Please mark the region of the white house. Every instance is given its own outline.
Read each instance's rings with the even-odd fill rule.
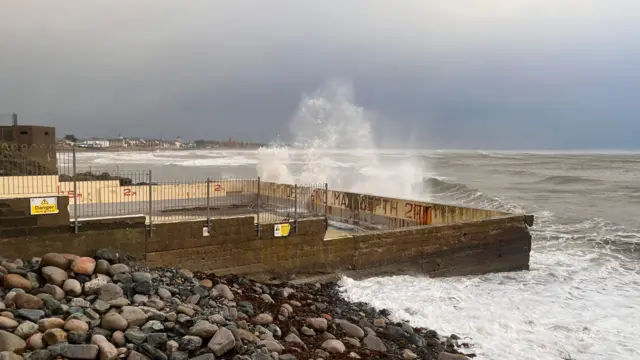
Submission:
[[[78,146],[82,147],[99,148],[104,148],[109,147],[109,140],[103,139],[91,139],[87,140],[84,140],[78,143]]]

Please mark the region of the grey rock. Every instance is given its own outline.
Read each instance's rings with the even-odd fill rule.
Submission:
[[[282,336],[282,332],[281,330],[278,326],[274,324],[270,324],[267,328],[273,335],[274,337],[279,338]]]
[[[48,360],[52,357],[50,352],[48,350],[44,349],[39,349],[41,350],[36,350],[27,355],[29,356],[25,359],[30,360]]]
[[[137,328],[130,328],[124,333],[125,337],[128,341],[137,345],[140,345],[145,342],[145,341],[147,337],[147,333],[144,332]]]
[[[113,250],[112,250],[105,248],[101,248],[96,251],[95,256],[100,259],[103,259],[107,261],[111,264],[116,264],[119,260],[119,253]]]
[[[91,343],[98,346],[100,355],[100,360],[114,360],[118,357],[118,352],[114,345],[109,342],[104,336],[100,335],[93,335],[91,339]]]
[[[63,286],[64,282],[68,279],[68,275],[66,271],[57,267],[53,266],[46,266],[41,269],[42,274],[48,282],[57,286]]]
[[[324,341],[321,346],[321,348],[329,353],[342,353],[346,351],[346,348],[344,344],[340,341],[335,339],[331,339]]]
[[[99,350],[99,346],[92,344],[71,344],[62,343],[47,347],[52,356],[56,357],[60,355],[66,358],[72,359],[85,360],[92,360],[96,358],[98,354]]]
[[[91,309],[86,309],[85,308],[84,313],[90,320],[100,320],[100,315],[95,311]]]
[[[134,272],[130,275],[132,275],[132,280],[135,282],[141,282],[146,281],[151,282],[152,280],[152,275],[146,272]]]
[[[166,319],[166,315],[160,311],[150,307],[140,306],[139,308],[147,314],[147,319],[150,320],[165,321]]]
[[[227,322],[226,321],[222,315],[218,314],[215,314],[208,318],[208,320],[212,323],[219,324],[219,325],[223,325]]]
[[[344,331],[347,336],[361,339],[365,337],[365,333],[364,332],[360,327],[345,320],[338,320],[340,321],[335,321],[337,322],[339,327]]]
[[[72,331],[67,333],[68,342],[72,344],[83,344],[89,341],[89,334],[85,332]]]
[[[166,314],[166,318],[168,321],[175,322],[177,319],[177,314],[173,312],[170,312]]]
[[[149,357],[152,360],[168,360],[168,357],[160,350],[153,347],[149,344],[144,343],[140,348],[140,351],[145,355]]]
[[[220,328],[215,334],[211,340],[208,344],[208,348],[211,349],[216,356],[221,356],[230,350],[234,348],[236,343],[233,335],[231,331],[226,328]]]
[[[136,294],[152,295],[151,294],[153,289],[153,285],[151,281],[143,281],[139,282],[135,282],[133,285],[133,289]]]
[[[188,335],[181,338],[177,340],[180,350],[187,351],[189,352],[194,351],[198,349],[202,346],[203,341],[201,337]]]
[[[108,311],[111,307],[108,302],[98,299],[91,304],[91,308],[101,314],[103,314]]]
[[[112,307],[121,308],[119,307],[127,306],[131,304],[129,300],[128,299],[124,297],[119,297],[121,298],[117,298],[108,302],[111,306]]]
[[[284,339],[285,342],[288,343],[294,344],[296,346],[301,347],[305,349],[307,348],[306,344],[295,334],[293,333],[289,333]]]
[[[45,317],[45,312],[41,310],[25,309],[22,309],[18,310],[18,315],[23,318],[33,322],[36,322]]]
[[[414,360],[418,359],[418,357],[414,352],[409,349],[404,349],[402,352],[402,356],[404,360]]]
[[[382,340],[375,336],[370,334],[365,337],[364,338],[363,342],[365,347],[371,350],[382,352],[386,352],[388,350],[382,341]]]
[[[87,301],[81,298],[73,298],[69,303],[70,306],[84,308],[89,308],[91,304]]]
[[[133,296],[132,303],[135,305],[145,304],[149,299],[146,295],[143,295],[137,294]]]
[[[98,299],[108,302],[119,298],[123,296],[123,291],[121,287],[115,284],[111,283],[103,284],[99,289],[99,294]]]
[[[5,351],[20,352],[26,348],[26,342],[18,336],[4,330],[0,330],[0,352]]]
[[[111,266],[107,260],[103,259],[99,259],[96,263],[95,269],[95,273],[100,274],[108,275],[110,272],[110,268]]]
[[[50,296],[46,296],[42,298],[44,304],[45,310],[45,312],[54,315],[60,315],[64,314],[64,310],[61,305],[59,301],[54,298]]]
[[[172,353],[171,353],[169,357],[169,360],[188,360],[189,358],[189,354],[183,351],[176,351]]]
[[[173,340],[168,340],[165,346],[165,348],[168,353],[173,353],[171,352],[177,351],[180,346],[177,341]]]
[[[159,288],[157,292],[159,297],[166,300],[166,299],[170,299],[171,297],[172,296],[170,291],[164,288]]]
[[[112,264],[111,267],[111,271],[109,275],[112,276],[116,275],[114,274],[126,273],[130,273],[130,269],[127,265],[118,263],[120,264]]]
[[[195,294],[190,296],[189,296],[186,301],[187,303],[195,305],[196,303],[197,305],[200,299],[200,295]]]
[[[63,284],[62,288],[65,293],[71,296],[78,296],[82,294],[82,286],[79,281],[78,281],[74,279],[67,279]]]
[[[19,337],[23,339],[27,339],[30,336],[38,332],[39,326],[35,323],[30,321],[26,321],[22,323],[14,330],[14,334]]]
[[[147,335],[146,339],[146,343],[147,343],[155,348],[160,348],[164,346],[168,341],[168,337],[167,333],[151,333]]]
[[[324,318],[307,318],[306,321],[306,325],[312,329],[318,331],[326,331],[328,327],[328,323],[326,319]]]
[[[165,305],[165,304],[162,300],[154,298],[152,298],[146,301],[147,308],[148,306],[157,310],[161,310],[164,309]]]
[[[217,284],[214,288],[220,296],[221,296],[228,300],[232,300],[234,299],[234,295],[233,294],[227,285],[223,284]]]
[[[93,295],[98,293],[101,287],[107,284],[106,280],[101,278],[97,278],[88,282],[84,283],[83,288],[84,293],[87,295]]]
[[[90,334],[92,337],[96,335],[101,335],[106,338],[110,338],[112,335],[112,331],[98,327],[94,327],[90,332]]]
[[[191,360],[215,360],[215,355],[211,353],[206,353],[201,355],[200,355],[190,359]]]
[[[117,273],[119,274],[114,274],[112,278],[114,282],[119,283],[129,283],[133,281],[131,275],[127,273]]]
[[[258,346],[265,346],[270,352],[274,352],[281,353],[286,348],[276,341],[272,340],[263,340],[258,343]]]
[[[356,347],[360,347],[361,345],[360,341],[357,338],[345,337],[341,339],[342,342],[346,344],[347,343],[351,345]]]
[[[204,320],[198,320],[196,324],[189,329],[189,335],[197,336],[203,338],[211,338],[218,331],[218,327]]]
[[[315,336],[316,334],[316,332],[312,329],[309,328],[305,326],[303,326],[300,331],[301,331],[302,334],[306,336]]]
[[[108,330],[119,330],[124,331],[128,326],[127,320],[123,318],[119,313],[110,312],[103,316],[101,323],[101,327]]]
[[[275,303],[273,299],[272,299],[270,295],[266,294],[262,294],[260,297],[263,301],[271,304]]]
[[[38,292],[51,295],[54,299],[59,300],[65,299],[64,298],[65,294],[63,290],[60,287],[53,284],[46,284],[46,285],[41,288],[43,289],[39,289]]]
[[[267,325],[273,323],[274,319],[273,318],[270,314],[262,313],[255,317],[253,320],[254,323],[260,325]]]
[[[146,323],[147,319],[147,315],[144,311],[137,307],[131,306],[123,306],[122,309],[121,316],[128,322],[129,326],[140,326]]]
[[[127,360],[150,360],[148,357],[134,350],[132,350],[129,354],[127,358]]]
[[[295,293],[295,290],[287,287],[278,290],[277,293],[280,297],[288,298],[291,294]]]
[[[155,333],[164,331],[165,329],[164,325],[159,321],[157,320],[152,320],[147,322],[147,323],[143,325],[142,330],[146,333]]]

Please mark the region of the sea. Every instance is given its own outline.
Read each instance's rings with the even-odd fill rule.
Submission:
[[[390,310],[394,319],[433,329],[443,334],[457,334],[473,346],[465,351],[476,354],[478,359],[505,360],[514,359],[640,359],[640,197],[640,152],[572,151],[517,151],[406,149],[381,149],[376,147],[375,127],[368,112],[353,103],[353,89],[343,84],[332,83],[309,95],[304,95],[292,117],[290,129],[295,141],[288,145],[277,142],[257,150],[214,149],[170,151],[78,152],[78,167],[96,170],[153,170],[154,179],[185,180],[212,178],[259,178],[269,181],[308,183],[326,182],[334,189],[530,214],[535,214],[535,224],[530,229],[533,239],[529,271],[434,279],[422,276],[377,277],[358,281],[345,277],[339,281],[345,297]]]

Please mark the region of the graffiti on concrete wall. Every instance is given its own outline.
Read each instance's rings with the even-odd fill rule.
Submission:
[[[372,214],[414,221],[419,224],[427,224],[431,223],[431,207],[425,203],[361,194],[329,190],[327,195],[324,190],[318,189],[312,193],[312,202],[319,204],[328,204],[330,212],[334,212],[333,208],[349,210],[353,216],[357,216],[361,214]]]

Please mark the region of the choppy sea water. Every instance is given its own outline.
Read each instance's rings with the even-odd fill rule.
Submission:
[[[260,177],[270,181],[326,182],[333,188],[502,210],[532,213],[536,215],[530,271],[443,279],[404,276],[373,278],[361,282],[346,278],[341,281],[345,296],[391,310],[396,318],[408,320],[414,325],[428,327],[443,333],[456,333],[475,345],[470,349],[482,359],[640,359],[640,195],[640,153],[586,153],[370,150],[331,150],[314,148],[303,150],[272,147],[255,151],[206,150],[106,153],[78,153],[78,167],[93,170],[153,170],[154,179],[187,180],[207,178]]]

